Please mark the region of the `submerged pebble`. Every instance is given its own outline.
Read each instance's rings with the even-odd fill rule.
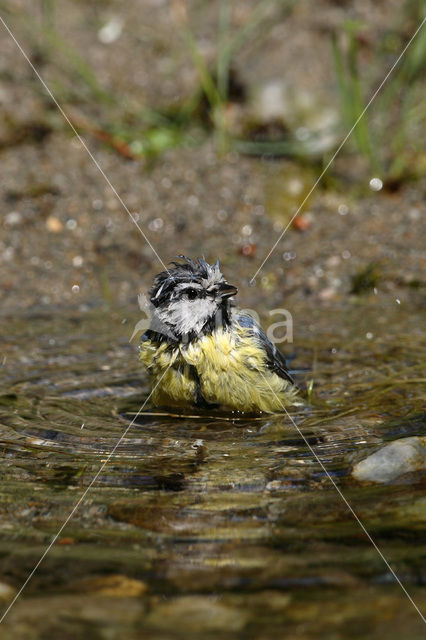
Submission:
[[[206,632],[240,631],[246,624],[248,619],[248,614],[244,611],[221,604],[215,597],[199,596],[184,596],[168,601],[159,603],[148,616],[147,623],[151,626],[163,629],[176,628],[185,628],[188,633],[199,633],[201,629]]]
[[[10,585],[4,582],[0,582],[0,601],[3,602],[8,601],[13,599],[16,593],[16,589]]]
[[[73,587],[80,592],[94,593],[98,595],[113,597],[139,597],[149,589],[145,582],[128,577],[124,575],[116,574],[106,576],[98,576],[85,578],[77,582]]]
[[[387,445],[366,458],[355,465],[352,471],[352,475],[358,480],[384,483],[393,481],[406,474],[411,473],[426,471],[426,437],[409,437],[400,439]]]

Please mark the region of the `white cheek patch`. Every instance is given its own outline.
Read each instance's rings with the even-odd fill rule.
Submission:
[[[163,320],[167,320],[178,332],[183,334],[200,331],[208,319],[215,314],[217,307],[215,301],[207,298],[197,299],[192,301],[184,300],[175,301],[170,304],[167,309],[160,312]]]

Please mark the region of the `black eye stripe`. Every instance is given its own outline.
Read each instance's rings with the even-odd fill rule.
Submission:
[[[205,290],[201,288],[196,288],[188,287],[182,292],[189,300],[193,300],[197,298],[204,298],[206,294]]]

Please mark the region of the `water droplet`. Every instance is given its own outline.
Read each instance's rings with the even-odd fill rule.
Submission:
[[[11,247],[6,247],[6,248],[2,254],[2,258],[6,261],[9,261],[13,259],[14,255],[14,248],[10,246]]]
[[[123,26],[123,22],[121,18],[117,16],[112,16],[105,25],[101,27],[98,32],[98,38],[101,43],[106,44],[110,44],[117,40],[121,34]]]
[[[369,185],[372,191],[380,191],[383,187],[383,181],[379,178],[375,177],[370,180]]]
[[[154,231],[158,231],[162,228],[164,224],[163,219],[160,218],[156,218],[150,222],[148,226],[150,230]]]
[[[17,225],[21,222],[22,218],[22,216],[19,212],[15,211],[12,211],[5,216],[5,223],[11,226]]]
[[[82,257],[78,255],[73,257],[72,262],[73,266],[78,268],[82,266],[83,264],[83,259]]]
[[[71,218],[66,221],[66,228],[70,230],[75,230],[77,227],[77,221],[74,219]]]
[[[287,189],[290,194],[295,196],[299,195],[302,191],[303,187],[303,182],[298,178],[293,178],[287,181]]]

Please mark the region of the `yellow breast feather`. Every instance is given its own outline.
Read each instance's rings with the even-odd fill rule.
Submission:
[[[170,346],[166,343],[157,343],[149,339],[141,343],[140,352],[140,359],[147,368],[151,379],[152,393],[152,400],[155,405],[166,405],[183,406],[195,403],[197,391],[196,383],[189,370],[189,366],[182,359],[179,348]]]
[[[223,405],[241,411],[249,412],[253,411],[276,412],[295,402],[297,393],[296,388],[269,368],[267,355],[250,332],[240,326],[238,332],[219,329],[188,344],[182,344],[172,347],[164,343],[156,345],[149,340],[141,344],[140,358],[151,374],[153,386],[158,385],[153,394],[153,403],[158,404],[182,405],[195,403],[200,395],[207,403]]]

